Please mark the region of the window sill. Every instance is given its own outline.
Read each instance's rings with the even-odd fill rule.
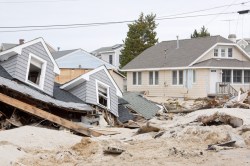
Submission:
[[[40,86],[28,80],[25,81],[25,82],[30,85],[41,90],[42,90],[44,89]]]

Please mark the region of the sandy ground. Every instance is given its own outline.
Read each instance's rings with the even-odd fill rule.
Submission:
[[[49,165],[76,166],[101,165],[105,166],[128,165],[136,165],[140,166],[145,165],[194,165],[217,166],[250,165],[250,131],[241,131],[242,126],[237,128],[233,128],[229,125],[209,126],[201,126],[198,122],[193,122],[197,116],[203,115],[207,111],[202,110],[203,114],[199,111],[183,116],[178,115],[174,116],[173,120],[157,120],[157,118],[150,120],[151,123],[161,128],[164,133],[160,138],[153,138],[157,133],[153,132],[136,135],[137,129],[115,128],[105,128],[105,130],[119,131],[120,134],[90,138],[77,136],[64,131],[59,131],[42,128],[27,126],[5,131],[0,131],[0,165],[17,165],[26,166]],[[206,151],[207,145],[212,144],[225,142],[232,140],[236,140],[236,147],[227,150],[211,151]],[[126,151],[119,155],[110,155],[103,152],[108,146],[112,146],[124,149]],[[245,113],[244,124],[248,125],[249,114]],[[245,110],[238,109],[238,116],[243,116]],[[227,110],[218,110],[224,112]]]

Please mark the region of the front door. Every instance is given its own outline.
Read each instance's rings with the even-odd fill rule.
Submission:
[[[216,83],[219,82],[219,77],[218,79],[219,72],[218,68],[217,70],[215,69],[211,69],[210,72],[210,92],[211,94],[215,94],[216,92]]]

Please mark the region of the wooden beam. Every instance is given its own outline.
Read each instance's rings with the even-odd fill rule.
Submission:
[[[29,104],[25,103],[21,101],[8,96],[4,94],[0,93],[0,101],[14,107],[19,109],[23,111],[31,114],[42,118],[58,124],[72,130],[85,135],[88,136],[97,136],[95,137],[102,135],[101,133],[95,131],[85,127],[81,126],[70,121],[55,115],[47,112],[43,110]]]

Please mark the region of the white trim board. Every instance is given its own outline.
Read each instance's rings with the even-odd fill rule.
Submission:
[[[120,97],[122,97],[122,93],[121,91],[112,77],[105,66],[103,66],[105,65],[101,66],[91,71],[86,73],[87,74],[84,74],[73,80],[65,84],[60,87],[62,89],[68,90],[73,87],[85,81],[89,81],[89,79],[90,75],[91,75],[101,70],[105,70],[104,71],[107,75],[110,80],[116,89],[116,95]]]
[[[44,38],[38,38],[36,39],[35,39],[31,41],[25,43],[12,48],[4,51],[2,52],[0,52],[0,57],[4,55],[9,53],[14,52],[20,55],[22,53],[22,49],[24,48],[40,42],[41,42],[46,52],[49,56],[49,57],[51,60],[54,66],[54,73],[58,74],[58,75],[60,74],[60,70],[57,64],[51,54],[46,44],[43,39]]]

